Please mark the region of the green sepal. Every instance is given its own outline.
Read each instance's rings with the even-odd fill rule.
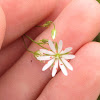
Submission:
[[[52,21],[47,21],[46,23],[41,26],[45,27],[49,27],[52,23]]]
[[[60,55],[63,55],[70,54],[72,52],[68,52],[66,53]]]
[[[53,68],[54,64],[55,63],[53,63],[50,68]]]
[[[58,52],[58,45],[56,41],[55,46],[55,47]]]
[[[42,56],[43,54],[38,50],[34,52],[34,57]]]
[[[43,39],[39,41],[42,42],[44,44],[48,43],[48,39]]]

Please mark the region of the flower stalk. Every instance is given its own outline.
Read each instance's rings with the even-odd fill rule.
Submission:
[[[49,27],[52,23],[54,27],[51,32],[51,36],[53,40],[53,41],[46,39],[39,40],[38,42],[34,41],[32,38],[25,34],[24,36],[30,40],[34,43],[41,47],[42,49],[35,51],[36,52],[31,51],[28,49],[23,36],[23,39],[25,47],[27,50],[29,52],[33,54],[35,58],[41,62],[42,62],[46,61],[47,63],[43,66],[42,71],[44,71],[48,69],[48,68],[52,69],[52,77],[54,77],[56,75],[58,67],[59,66],[63,74],[66,76],[68,75],[67,69],[71,70],[72,72],[73,68],[69,62],[68,61],[68,60],[76,58],[75,57],[75,55],[70,54],[70,52],[72,49],[72,47],[69,47],[64,50],[62,50],[63,42],[64,41],[60,40],[59,43],[55,42],[54,40],[56,37],[56,33],[55,24],[51,21],[49,21],[44,24],[36,27]],[[48,48],[44,47],[45,44],[49,45],[50,49],[50,51]]]

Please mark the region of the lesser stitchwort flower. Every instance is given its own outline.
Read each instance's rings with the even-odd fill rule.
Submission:
[[[72,71],[73,69],[73,68],[69,62],[66,60],[75,58],[75,55],[70,54],[70,52],[72,49],[72,47],[66,48],[63,52],[62,47],[63,43],[61,39],[59,42],[58,47],[55,47],[52,41],[50,40],[49,39],[48,43],[51,49],[50,51],[45,49],[40,49],[40,52],[44,53],[43,54],[43,56],[38,56],[37,59],[41,61],[45,61],[50,60],[46,63],[48,64],[45,64],[42,70],[43,71],[44,71],[50,67],[51,65],[53,68],[52,73],[52,77],[54,77],[57,72],[58,66],[59,63],[59,66],[65,76],[69,75],[68,74],[66,68],[67,68]]]
[[[58,66],[58,64],[60,68],[65,76],[69,75],[68,74],[66,68],[70,69],[68,70],[73,70],[73,68],[69,62],[67,61],[70,59],[76,58],[75,57],[75,55],[70,54],[70,52],[72,49],[72,47],[67,48],[64,50],[62,50],[62,47],[63,43],[61,39],[59,42],[59,44],[56,44],[58,43],[53,40],[56,38],[56,36],[57,32],[55,26],[55,24],[51,21],[47,21],[45,24],[37,26],[35,27],[48,27],[52,24],[53,24],[53,28],[51,32],[51,39],[52,37],[53,41],[46,39],[39,40],[38,42],[35,41],[30,38],[29,36],[25,35],[23,36],[25,36],[34,43],[41,47],[43,49],[38,50],[34,52],[29,50],[27,47],[26,43],[25,42],[23,37],[23,41],[24,43],[26,50],[27,48],[27,51],[33,54],[35,58],[36,58],[42,62],[43,60],[43,62],[48,61],[47,64],[45,64],[42,70],[43,71],[44,71],[50,67],[51,68],[53,68],[52,73],[52,77],[53,77],[55,76],[57,72]],[[44,46],[45,44],[49,45],[51,49],[49,52],[48,48],[45,48]]]

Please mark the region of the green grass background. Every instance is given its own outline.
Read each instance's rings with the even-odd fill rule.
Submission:
[[[95,41],[100,42],[100,32],[98,35],[94,40]],[[97,100],[100,100],[100,96],[99,96]],[[99,1],[100,3],[100,0],[98,0]]]
[[[96,0],[99,2],[100,4],[100,0]]]
[[[98,35],[94,40],[95,41],[100,42],[100,32]],[[99,96],[97,100],[100,100],[100,96]],[[99,2],[100,4],[100,0],[96,0]]]
[[[98,35],[94,40],[95,41],[100,42],[100,32]],[[97,100],[100,100],[100,96],[99,96]],[[100,0],[96,0],[99,2],[100,4]]]

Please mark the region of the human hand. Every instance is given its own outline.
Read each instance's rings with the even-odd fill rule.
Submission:
[[[15,0],[0,0],[1,7],[0,12],[0,46],[2,46],[0,53],[0,77],[1,75],[0,82],[0,100],[57,100],[96,100],[100,92],[100,65],[99,61],[100,55],[100,44],[95,42],[91,42],[100,30],[100,5],[94,0],[58,0],[56,4],[56,1],[57,0]],[[74,48],[72,52],[76,54],[76,58],[70,61],[70,62],[74,69],[73,72],[67,72],[69,73],[67,77],[62,74],[62,72],[58,72],[54,78],[51,77],[51,72],[52,71],[48,70],[44,72],[41,71],[43,64],[36,60],[31,53],[27,52],[27,50],[24,54],[25,48],[21,36],[26,33],[32,38],[37,41],[44,38],[50,39],[51,38],[50,34],[52,26],[45,30],[43,30],[40,28],[32,27],[38,24],[42,20],[41,24],[48,20],[55,20],[54,22],[56,26],[57,32],[57,37],[56,41],[63,40],[65,48],[70,46]],[[27,44],[31,46],[28,48],[33,51],[37,50],[39,47],[33,43],[30,45],[30,41],[27,39],[25,39]],[[46,16],[53,10],[55,11],[47,19]],[[3,10],[5,14],[4,18]],[[4,43],[3,41],[4,38]]]

